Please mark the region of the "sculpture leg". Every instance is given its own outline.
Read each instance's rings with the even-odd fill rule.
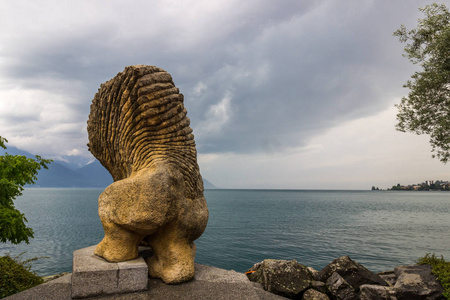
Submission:
[[[105,233],[105,236],[101,242],[97,246],[94,252],[94,254],[104,258],[108,261],[112,262],[116,262],[134,259],[138,257],[138,246],[143,237],[143,236],[133,232],[124,229],[112,223],[106,222],[103,219],[102,221]]]
[[[154,254],[154,255],[146,260],[149,268],[149,273],[151,277],[160,278],[166,283],[173,284],[181,283],[193,279],[195,274],[194,264],[196,248],[193,242],[189,243],[183,238],[176,237],[176,234],[168,234],[160,233],[150,241]]]

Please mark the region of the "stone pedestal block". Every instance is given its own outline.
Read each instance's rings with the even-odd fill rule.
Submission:
[[[102,258],[94,255],[95,246],[85,248],[74,251],[73,258],[72,289],[72,298],[84,298],[112,294],[125,293],[148,290],[148,267],[141,255],[136,259],[115,263],[108,262]]]

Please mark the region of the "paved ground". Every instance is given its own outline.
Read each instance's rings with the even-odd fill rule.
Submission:
[[[126,294],[122,294],[91,298],[87,299],[116,299],[114,300],[145,299],[167,300],[176,299],[193,299],[197,300],[206,299],[260,299],[264,300],[281,299],[287,299],[262,290],[264,289],[258,284],[250,282],[244,274],[208,266],[196,264],[196,272],[195,279],[189,282],[178,285],[166,285],[161,280],[153,279],[149,279],[149,291]],[[69,274],[33,288],[3,299],[8,300],[22,300],[26,299],[37,300],[66,300],[71,299],[71,274]]]

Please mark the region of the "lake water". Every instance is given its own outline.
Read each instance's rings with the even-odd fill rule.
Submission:
[[[210,212],[208,227],[202,237],[196,241],[197,247],[196,262],[222,268],[244,272],[255,263],[267,258],[284,259],[294,259],[303,264],[320,270],[335,258],[346,254],[375,272],[390,270],[397,265],[414,263],[417,258],[429,253],[436,253],[450,260],[450,192],[340,191],[274,190],[206,190],[205,194]],[[72,270],[72,251],[99,243],[103,236],[103,230],[97,214],[97,199],[102,189],[41,189],[25,189],[24,195],[14,201],[17,208],[26,215],[30,227],[34,229],[35,236],[28,245],[0,244],[0,255],[8,252],[13,256],[25,251],[23,258],[42,256],[50,257],[33,262],[33,267],[41,276]]]

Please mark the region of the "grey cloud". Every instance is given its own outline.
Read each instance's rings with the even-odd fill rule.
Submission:
[[[394,18],[400,7],[392,7],[393,10],[369,4],[361,14],[354,16],[350,9],[355,3],[345,5],[331,5],[321,18],[304,21],[302,16],[277,25],[261,36],[256,36],[246,47],[234,64],[218,71],[208,82],[208,100],[218,103],[226,92],[231,92],[231,117],[221,130],[203,138],[201,125],[195,132],[200,132],[199,149],[205,152],[259,152],[269,148],[301,146],[306,138],[345,120],[372,114],[386,107],[392,100],[392,95],[400,95],[405,73],[399,67],[404,66],[400,53],[395,53],[392,49],[401,50],[391,33],[402,20],[395,19],[385,23],[385,19]],[[257,84],[259,70],[265,63],[267,66],[266,77]],[[203,112],[203,119],[209,111],[190,103],[196,112]],[[392,64],[391,57],[398,55],[398,63]],[[200,106],[207,101],[199,101]]]
[[[140,2],[132,9],[115,1],[96,2],[85,8],[73,7],[73,13],[64,11],[68,24],[46,21],[38,35],[8,37],[6,46],[0,49],[1,79],[15,82],[25,89],[37,88],[49,90],[56,94],[67,93],[60,101],[67,101],[67,109],[74,110],[86,119],[89,112],[89,105],[100,84],[114,76],[129,64],[152,64],[163,68],[171,73],[176,84],[184,95],[199,151],[203,153],[224,152],[272,152],[278,149],[303,145],[308,137],[332,127],[341,122],[372,114],[386,107],[392,97],[402,94],[401,86],[410,72],[401,56],[401,46],[391,33],[402,23],[416,21],[422,1],[377,2],[371,1],[266,1],[232,1],[216,2],[194,3],[183,12],[170,2]],[[31,32],[29,27],[18,27],[25,35]],[[85,134],[73,140],[85,140]],[[52,78],[61,85],[51,85]],[[45,17],[53,18],[49,11]]]

